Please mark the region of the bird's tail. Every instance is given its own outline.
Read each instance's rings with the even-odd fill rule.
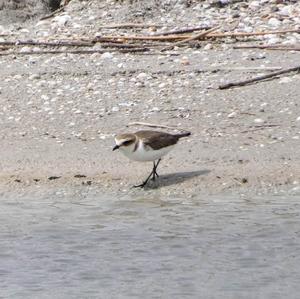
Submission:
[[[175,136],[180,139],[180,138],[190,136],[191,134],[191,132],[184,132],[182,133],[177,134],[173,135]]]

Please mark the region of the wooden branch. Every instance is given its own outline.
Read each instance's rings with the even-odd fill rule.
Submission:
[[[85,41],[70,41],[66,40],[52,41],[42,41],[32,40],[28,40],[22,41],[19,40],[15,41],[0,41],[0,45],[11,46],[18,46],[29,45],[48,46],[55,46],[80,47],[89,47],[94,46],[94,43],[90,41],[89,42]]]
[[[214,69],[212,71],[245,71],[269,71],[280,70],[283,68],[281,67],[226,67],[222,68]]]
[[[144,36],[131,35],[123,36],[105,35],[107,36],[101,36],[93,40],[97,41],[101,41],[102,39],[106,41],[118,40],[122,41],[129,40],[141,40],[164,41],[171,41],[182,40],[186,39],[191,38],[191,35],[175,35],[161,36],[163,35],[156,36],[152,36],[148,35]],[[292,29],[288,30],[268,31],[267,31],[247,33],[248,32],[237,32],[215,33],[209,33],[204,37],[208,38],[212,38],[233,37],[239,37],[258,36],[271,34],[275,34],[296,33],[300,33],[300,29]]]
[[[146,43],[140,44],[134,43],[128,44],[130,43],[120,43],[108,42],[106,43],[100,43],[100,46],[104,48],[141,48],[158,47],[162,45],[160,44],[154,44]]]
[[[197,34],[193,36],[188,38],[181,41],[176,42],[173,44],[169,46],[163,48],[161,51],[164,51],[172,49],[176,46],[184,44],[188,42],[202,38],[206,36],[210,33],[221,27],[218,26],[213,28],[212,28],[203,32]]]
[[[180,53],[164,53],[156,51],[157,52],[137,52],[134,54],[138,55],[151,56],[157,55],[162,56],[180,56]]]
[[[273,124],[267,124],[263,125],[255,126],[247,130],[242,131],[239,133],[248,133],[260,130],[268,129],[276,127],[278,127],[281,125]]]
[[[237,49],[261,49],[274,50],[278,50],[295,51],[300,51],[300,47],[287,46],[281,45],[242,45],[238,46],[235,46],[232,48]]]
[[[138,46],[144,47],[144,45],[140,46],[142,45],[137,46],[136,44],[132,44],[116,43],[111,42],[109,43],[102,43],[100,44],[102,48],[135,48],[140,47]]]
[[[163,36],[176,34],[191,33],[195,31],[203,30],[207,30],[213,27],[209,26],[198,26],[200,27],[187,28],[175,30],[164,32],[160,33],[152,34],[152,36]]]
[[[250,127],[259,128],[264,128],[277,127],[281,125],[275,124],[264,124],[260,125],[255,125]]]
[[[119,23],[121,24],[116,24],[100,25],[99,28],[102,29],[107,29],[124,28],[147,28],[156,27],[154,28],[162,27],[162,25],[151,24],[135,23]]]
[[[253,78],[247,80],[229,83],[222,85],[219,86],[219,89],[226,89],[237,86],[243,86],[252,83],[275,77],[280,75],[283,74],[291,72],[300,71],[300,66],[298,66],[296,67],[290,68],[281,70],[276,72],[273,72],[269,74],[260,76]]]
[[[140,126],[144,126],[156,128],[163,128],[173,130],[177,130],[185,132],[190,132],[190,131],[183,129],[179,129],[181,128],[174,127],[163,125],[154,124],[150,123],[140,122],[132,122],[134,123],[130,123],[126,126],[128,127],[129,126],[136,126],[136,125]]]
[[[105,50],[73,50],[69,51],[55,50],[51,50],[47,51],[29,51],[19,52],[13,51],[15,52],[7,52],[1,53],[0,51],[0,56],[15,55],[33,55],[52,54],[92,54],[97,53],[102,54],[108,52]],[[145,48],[137,48],[133,49],[124,49],[112,50],[112,48],[109,52],[129,53],[137,53],[149,51],[149,49]]]
[[[97,36],[91,40],[86,38],[80,38],[83,40],[88,42],[92,41],[94,43],[112,43],[110,42],[122,44],[125,42],[122,40],[116,39],[103,37],[101,36]]]
[[[209,37],[243,37],[254,36],[258,36],[272,34],[276,34],[295,33],[300,33],[300,29],[289,29],[287,30],[268,31],[254,32],[248,32],[250,33],[244,32],[236,32],[230,33],[232,32],[220,33],[212,33],[206,36]]]
[[[145,35],[147,36],[125,35],[102,35],[104,36],[99,36],[94,38],[93,41],[98,42],[107,42],[112,41],[123,42],[129,40],[137,40],[156,41],[168,41],[181,40],[187,37],[187,35],[180,35],[160,36],[155,36]]]

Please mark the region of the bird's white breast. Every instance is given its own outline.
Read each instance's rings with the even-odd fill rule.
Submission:
[[[153,161],[157,160],[169,152],[174,146],[174,145],[162,148],[158,150],[153,150],[152,148],[145,146],[144,145],[140,140],[136,150],[134,151],[135,146],[133,145],[126,147],[120,147],[120,149],[129,159],[137,161]]]

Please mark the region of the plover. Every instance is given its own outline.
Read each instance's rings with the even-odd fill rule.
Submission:
[[[188,136],[192,133],[188,132],[177,134],[171,134],[163,132],[157,131],[143,130],[133,133],[129,133],[117,135],[115,138],[116,145],[114,146],[113,151],[119,149],[127,157],[132,160],[145,162],[148,161],[153,161],[153,167],[151,173],[143,183],[133,187],[144,187],[152,176],[152,180],[155,180],[158,176],[157,172],[157,168],[160,162],[162,157],[165,155],[173,148],[180,138]]]

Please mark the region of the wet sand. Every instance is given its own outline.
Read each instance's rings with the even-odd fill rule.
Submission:
[[[11,198],[1,196],[0,205],[1,214],[0,297],[7,298],[183,298],[270,298],[278,299],[288,295],[288,298],[298,298],[300,273],[299,268],[299,218],[300,208],[298,200],[294,197],[255,197],[242,199],[226,196],[199,196],[193,199],[179,198],[167,199],[163,196],[109,197],[89,192],[74,193],[74,189],[64,193],[53,193],[43,197],[23,195]]]

